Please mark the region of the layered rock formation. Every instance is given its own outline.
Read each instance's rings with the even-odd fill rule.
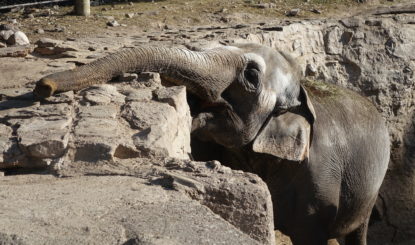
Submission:
[[[8,221],[0,229],[7,239],[13,236],[24,244],[68,244],[79,243],[114,244],[191,244],[272,244],[274,240],[272,205],[268,189],[259,177],[252,174],[232,170],[215,161],[206,163],[189,161],[191,116],[184,87],[162,87],[159,74],[149,73],[131,77],[138,79],[114,85],[105,84],[90,87],[76,94],[72,92],[63,93],[42,102],[35,102],[32,94],[19,89],[20,94],[11,89],[0,92],[5,100],[1,104],[1,161],[0,166],[3,170],[19,168],[30,169],[47,169],[61,177],[72,177],[67,181],[43,176],[31,177],[32,184],[22,177],[22,182],[14,182],[16,177],[6,177],[0,182],[5,188],[3,206],[9,207],[8,203],[12,203],[5,216]],[[119,176],[96,178],[84,176],[98,176]],[[16,227],[26,227],[17,233]],[[64,217],[64,223],[58,223]]]

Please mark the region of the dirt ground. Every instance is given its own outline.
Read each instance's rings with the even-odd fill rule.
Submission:
[[[11,12],[0,14],[0,22],[5,23],[15,18],[23,31],[28,35],[29,39],[34,41],[42,37],[61,39],[83,37],[94,35],[115,35],[119,33],[133,32],[142,33],[164,29],[208,25],[257,23],[279,18],[302,19],[318,19],[343,16],[348,16],[380,6],[387,6],[409,0],[371,0],[364,4],[360,4],[355,0],[266,0],[262,1],[244,0],[232,0],[228,1],[218,0],[190,0],[186,1],[178,0],[157,0],[153,2],[146,0],[138,0],[129,2],[120,3],[116,0],[114,4],[95,6],[91,7],[91,17],[81,17],[72,15],[73,7],[47,6],[35,8],[16,9]],[[122,25],[118,27],[108,27],[107,22],[113,18]],[[287,12],[293,9],[301,9],[295,17],[287,17]],[[43,29],[45,33],[38,33],[38,29]]]

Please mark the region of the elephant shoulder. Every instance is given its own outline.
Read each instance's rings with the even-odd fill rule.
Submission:
[[[341,112],[344,114],[360,114],[363,116],[373,116],[377,117],[379,114],[375,106],[366,98],[358,93],[346,88],[341,87],[337,85],[332,84],[320,81],[305,79],[300,81],[307,91],[315,107],[323,108],[333,114],[333,110]]]
[[[366,135],[367,140],[374,138],[380,142],[389,142],[388,139],[389,136],[385,120],[371,101],[367,98],[349,89],[332,84],[321,82],[307,80],[309,81],[302,81],[302,84],[308,92],[311,102],[314,106],[317,119],[313,127],[314,132],[320,136],[325,135],[330,138],[359,138],[363,135]]]

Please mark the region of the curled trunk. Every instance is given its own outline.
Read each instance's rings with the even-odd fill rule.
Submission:
[[[147,71],[158,72],[165,76],[169,77],[179,85],[185,85],[191,92],[204,99],[215,101],[229,84],[235,80],[243,66],[244,62],[243,58],[234,54],[227,50],[213,50],[201,52],[190,51],[186,49],[178,48],[170,48],[149,46],[126,49],[97,60],[86,65],[75,68],[77,69],[57,73],[47,76],[38,81],[34,92],[37,96],[44,97],[50,96],[54,93],[72,90],[79,90],[93,84],[104,83],[117,76],[125,72],[142,72]]]

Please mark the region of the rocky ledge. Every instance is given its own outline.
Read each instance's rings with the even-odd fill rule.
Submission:
[[[31,93],[21,89],[2,90],[1,94],[5,100],[0,103],[1,132],[0,151],[0,168],[8,173],[17,168],[47,170],[64,179],[41,176],[31,176],[28,180],[21,176],[8,176],[0,179],[3,201],[0,205],[7,209],[4,217],[8,221],[0,223],[0,229],[6,238],[29,244],[66,244],[81,243],[118,244],[140,244],[144,242],[151,244],[272,244],[274,239],[271,197],[265,183],[255,175],[232,170],[215,161],[209,162],[194,162],[190,160],[190,136],[191,118],[184,87],[162,87],[159,74],[154,73],[126,74],[119,78],[123,83],[97,85],[83,90],[76,94],[72,92],[62,93],[45,101],[35,101]],[[21,232],[16,233],[16,227],[20,227]]]

